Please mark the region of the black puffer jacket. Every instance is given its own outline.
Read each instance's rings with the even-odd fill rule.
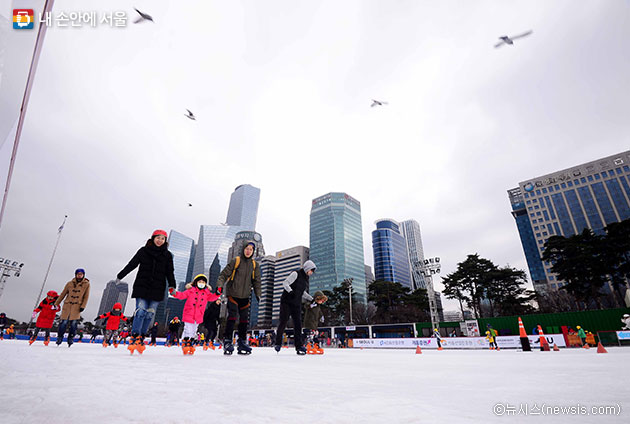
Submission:
[[[157,301],[163,301],[167,282],[169,287],[175,288],[176,284],[174,275],[173,256],[168,250],[168,244],[166,243],[159,247],[155,246],[150,239],[145,246],[140,248],[128,264],[118,273],[117,278],[122,279],[137,267],[139,268],[133,287],[132,294],[132,298],[139,298]]]
[[[295,305],[299,307],[303,301],[304,294],[308,287],[309,283],[309,277],[301,267],[298,271],[293,271],[297,273],[297,277],[293,283],[289,286],[292,288],[292,292],[283,291],[281,297],[281,302]]]

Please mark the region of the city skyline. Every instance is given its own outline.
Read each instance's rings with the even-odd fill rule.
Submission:
[[[630,33],[625,2],[461,2],[455,8],[445,3],[360,1],[334,2],[275,2],[270,4],[189,2],[196,11],[182,27],[177,4],[140,0],[133,6],[152,14],[156,23],[119,28],[48,28],[33,86],[0,235],[0,255],[25,263],[20,278],[9,277],[0,304],[0,311],[27,322],[40,289],[64,215],[68,217],[45,288],[59,291],[79,267],[85,268],[93,293],[100,293],[157,228],[174,229],[197,240],[200,223],[224,223],[232,189],[246,182],[262,189],[256,225],[269,253],[288,246],[309,245],[309,215],[312,199],[324,192],[346,192],[361,200],[365,264],[373,267],[369,224],[386,215],[420,221],[425,257],[441,256],[442,276],[454,271],[468,254],[477,253],[499,265],[528,269],[505,190],[534,175],[544,175],[626,150],[629,144],[630,62],[626,54]],[[0,170],[7,169],[35,33],[3,28],[0,43],[6,41],[0,69]],[[55,10],[136,11],[125,1],[98,2],[67,0],[55,3]],[[494,49],[498,36],[530,29],[534,33],[515,45]],[[100,299],[92,294],[83,316],[95,317]],[[3,23],[12,21],[10,5],[27,2],[13,1],[0,7]],[[442,298],[446,310],[457,310],[456,302]],[[373,98],[389,104],[370,108]],[[194,112],[196,121],[185,118],[186,108]],[[41,10],[42,1],[31,0],[32,8]],[[439,278],[435,279],[436,290],[443,289]]]

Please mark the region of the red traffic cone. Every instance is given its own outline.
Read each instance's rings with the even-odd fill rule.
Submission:
[[[559,349],[557,345],[557,344],[554,343],[553,347],[553,351],[559,351]]]
[[[608,353],[607,351],[601,343],[600,341],[598,344],[597,351],[597,353]]]
[[[417,346],[415,353],[418,354],[422,354],[422,352],[420,346]]]

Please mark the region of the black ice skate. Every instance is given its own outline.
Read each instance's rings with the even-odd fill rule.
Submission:
[[[296,347],[296,354],[299,355],[306,355],[307,353],[307,351],[305,347],[303,346],[298,346],[300,347]]]
[[[234,346],[231,341],[226,340],[225,339],[223,348],[224,350],[224,355],[232,355],[232,354],[234,350]]]
[[[282,347],[281,345],[276,345],[275,344],[274,349],[277,353],[279,353]]]
[[[239,339],[237,345],[237,353],[240,355],[248,355],[252,353],[252,350],[250,346],[248,346],[244,340]]]

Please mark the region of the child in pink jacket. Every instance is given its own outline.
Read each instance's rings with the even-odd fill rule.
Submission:
[[[175,289],[169,289],[169,293],[177,299],[187,299],[183,311],[183,319],[184,325],[182,349],[184,354],[194,354],[195,350],[194,345],[196,338],[198,325],[203,322],[203,316],[208,302],[216,301],[220,296],[213,293],[208,289],[207,282],[207,277],[203,274],[199,274],[194,279],[192,283],[187,284],[185,292],[176,292]]]

